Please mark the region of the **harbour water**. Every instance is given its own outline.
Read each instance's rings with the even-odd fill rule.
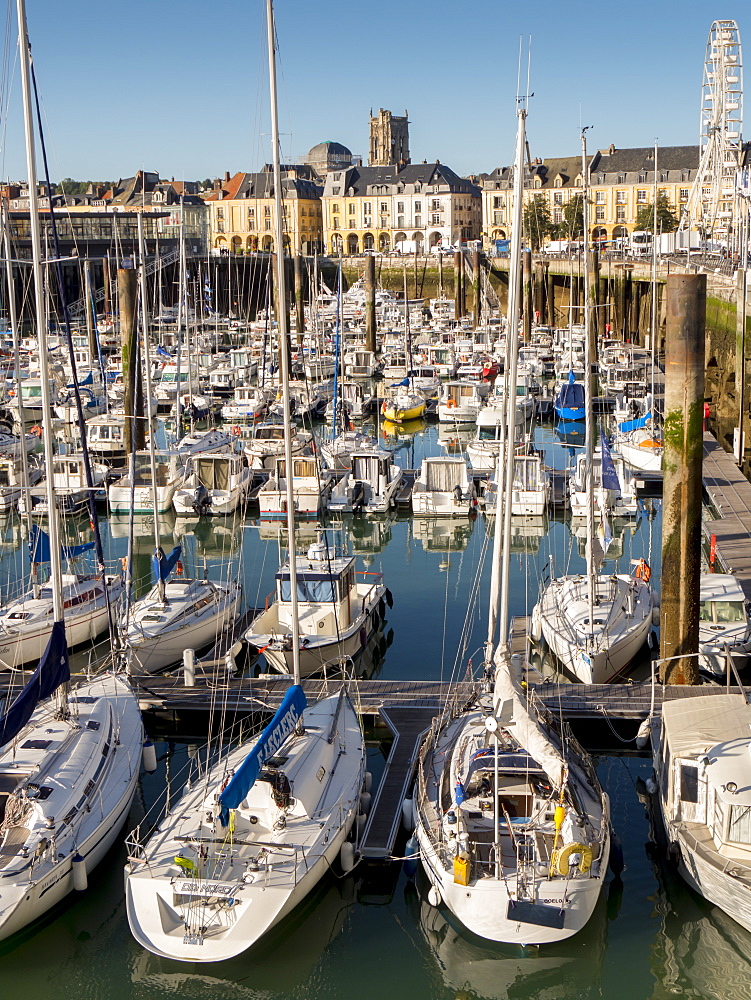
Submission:
[[[611,797],[614,825],[623,843],[626,866],[621,883],[608,883],[593,920],[582,934],[557,947],[526,950],[474,940],[447,922],[445,911],[428,906],[423,881],[409,882],[398,863],[370,873],[359,866],[349,878],[325,878],[319,889],[252,951],[228,964],[194,966],[163,960],[144,952],[129,935],[123,896],[124,846],[114,850],[91,878],[88,890],[18,937],[0,944],[0,995],[124,1000],[236,998],[349,1000],[390,997],[435,998],[603,998],[636,1000],[671,996],[730,999],[751,997],[751,938],[723,914],[689,891],[651,845],[649,824],[636,784],[652,770],[647,759],[634,755],[634,745],[615,732],[613,742],[622,750],[599,757],[600,778]],[[483,515],[436,523],[399,514],[383,520],[344,522],[339,537],[372,571],[382,571],[394,598],[373,667],[387,678],[444,678],[464,676],[469,658],[477,666],[486,631],[491,532]],[[208,569],[211,576],[242,575],[248,605],[260,606],[271,589],[279,561],[279,525],[239,518],[163,522],[163,545],[183,542],[186,571]],[[557,573],[583,568],[583,542],[563,520],[521,521],[514,525],[511,614],[529,614],[553,558]],[[631,559],[648,558],[659,580],[659,501],[649,501],[639,519],[614,525],[606,565],[627,572]],[[129,823],[134,826],[168,780],[173,796],[179,792],[189,755],[199,752],[200,733],[183,733],[178,740],[157,740],[159,771],[144,778]],[[397,460],[405,467],[416,468],[423,455],[443,452],[435,425],[384,442],[399,447]],[[0,581],[5,586],[18,576],[26,553],[17,520],[4,523],[0,551]],[[127,520],[104,520],[106,552],[113,562],[126,555]],[[550,464],[560,468],[569,463],[568,447],[544,426],[536,434]],[[137,525],[137,573],[147,576],[153,542],[148,521]],[[387,749],[373,738],[368,750],[375,782]],[[302,545],[316,537],[312,524],[301,531]]]

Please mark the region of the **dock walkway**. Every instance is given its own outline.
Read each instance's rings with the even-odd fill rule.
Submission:
[[[745,477],[737,465],[732,455],[725,451],[710,432],[704,433],[703,482],[707,496],[719,517],[704,522],[703,529],[706,536],[715,535],[717,558],[722,569],[737,576],[747,600],[751,600],[751,483]]]

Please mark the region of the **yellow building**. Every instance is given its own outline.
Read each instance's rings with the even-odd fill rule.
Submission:
[[[654,147],[619,150],[611,146],[589,156],[590,235],[593,239],[607,241],[627,236],[635,230],[639,209],[653,203],[655,182]],[[582,193],[581,155],[563,158],[536,159],[525,168],[524,194],[525,202],[536,196],[543,196],[553,224],[563,223],[566,203]],[[689,193],[699,165],[699,146],[657,147],[657,183],[658,197],[663,194],[678,219],[688,201]],[[483,211],[483,236],[486,242],[510,238],[513,178],[511,168],[500,168],[481,178]]]
[[[326,176],[323,197],[325,243],[327,253],[352,255],[368,250],[387,252],[403,247],[408,252],[425,252],[435,245],[454,245],[462,241],[479,239],[481,227],[481,193],[478,187],[437,161],[433,163],[368,167],[356,166],[333,171]]]
[[[273,176],[270,168],[258,173],[237,173],[231,177],[226,173],[223,181],[215,181],[213,189],[205,199],[210,212],[210,239],[212,249],[220,253],[274,252],[276,223]],[[285,246],[288,253],[307,254],[322,250],[323,238],[321,196],[322,188],[315,182],[313,171],[304,166],[283,167],[282,176],[282,200]]]

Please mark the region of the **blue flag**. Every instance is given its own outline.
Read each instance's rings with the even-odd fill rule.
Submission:
[[[157,345],[156,352],[157,356],[172,360],[173,356],[168,352],[160,345]]]
[[[225,827],[229,820],[229,810],[237,808],[247,795],[257,778],[263,763],[279,751],[289,736],[294,731],[306,705],[306,698],[301,685],[293,685],[288,691],[280,707],[255,744],[220,795],[219,800],[221,805],[220,820]]]
[[[0,746],[4,746],[16,737],[29,720],[38,703],[52,694],[59,686],[70,678],[68,653],[64,621],[53,622],[47,646],[34,673],[10,706],[0,718]]]
[[[620,484],[607,440],[603,432],[601,430],[602,475],[601,476],[601,484],[604,489],[612,490],[620,493]]]

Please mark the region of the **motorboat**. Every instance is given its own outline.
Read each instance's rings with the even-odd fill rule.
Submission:
[[[109,472],[108,466],[101,463],[91,463],[92,487],[89,487],[82,455],[78,454],[54,455],[51,465],[52,476],[57,506],[61,512],[68,514],[79,512],[88,507],[90,488],[96,492],[105,491]],[[25,494],[22,492],[18,499],[19,512],[25,513],[29,510],[34,517],[44,517],[49,515],[45,477]]]
[[[350,466],[332,488],[328,498],[328,510],[330,514],[341,513],[350,513],[379,514],[387,511],[395,504],[395,496],[401,484],[403,475],[402,468],[394,463],[394,458],[391,452],[376,448],[371,450],[353,451],[349,456]]]
[[[657,789],[656,796],[668,843],[677,861],[681,876],[698,893],[751,932],[751,722],[751,708],[744,693],[716,693],[663,701],[661,713],[650,718],[650,734]]]
[[[257,470],[274,470],[276,459],[283,455],[284,447],[284,426],[280,420],[260,422],[253,428],[249,437],[241,437],[244,445],[244,453],[249,460],[251,468]],[[309,451],[313,443],[313,433],[299,428],[292,434],[291,447],[293,454],[301,454]]]
[[[489,384],[474,380],[464,380],[462,381],[448,381],[443,385],[437,407],[437,411],[439,423],[460,424],[475,423],[480,409],[485,405],[491,388]]]
[[[322,471],[315,455],[293,455],[291,463],[292,471],[292,484],[295,507],[295,516],[301,518],[309,517],[314,518],[325,507],[331,484],[328,473]],[[286,463],[284,458],[278,456],[275,460],[275,465],[267,480],[259,489],[257,496],[261,518],[282,518],[286,516],[287,493],[286,488]]]
[[[518,454],[514,456],[513,487],[511,498],[511,513],[515,516],[523,516],[542,517],[547,511],[551,495],[550,473],[544,468],[541,455],[537,453],[530,454]],[[486,514],[495,515],[497,508],[497,479],[494,475],[488,479],[482,494],[482,505]]]
[[[727,676],[729,654],[737,670],[746,665],[751,648],[751,616],[745,594],[737,577],[730,574],[716,573],[702,573],[700,579],[699,636],[699,667],[723,679]]]
[[[156,499],[156,513],[163,513],[171,509],[175,492],[184,482],[186,473],[183,458],[175,451],[154,451],[154,466],[156,474],[156,482],[152,483],[152,469],[150,451],[137,451],[134,457],[134,471],[132,477],[130,470],[115,482],[110,484],[107,491],[108,506],[111,514],[123,514],[132,512],[136,514],[153,514],[155,510],[154,504]]]
[[[478,503],[477,494],[473,482],[469,477],[467,464],[464,458],[446,455],[423,458],[419,472],[414,482],[411,497],[412,511],[415,516],[437,517],[442,516],[465,516],[475,511]]]
[[[203,453],[189,458],[184,480],[173,496],[173,504],[177,515],[230,514],[247,499],[253,476],[246,457],[235,454]]]
[[[379,626],[384,617],[386,605],[391,599],[380,573],[357,573],[354,557],[335,555],[323,538],[309,547],[306,559],[297,558],[297,606],[300,640],[299,656],[301,677],[325,673],[330,663],[341,664],[342,658],[356,656]],[[267,599],[265,609],[254,620],[245,636],[247,643],[263,654],[270,669],[283,674],[291,673],[293,658],[292,641],[292,610],[290,568],[288,560],[276,574],[276,590]]]

